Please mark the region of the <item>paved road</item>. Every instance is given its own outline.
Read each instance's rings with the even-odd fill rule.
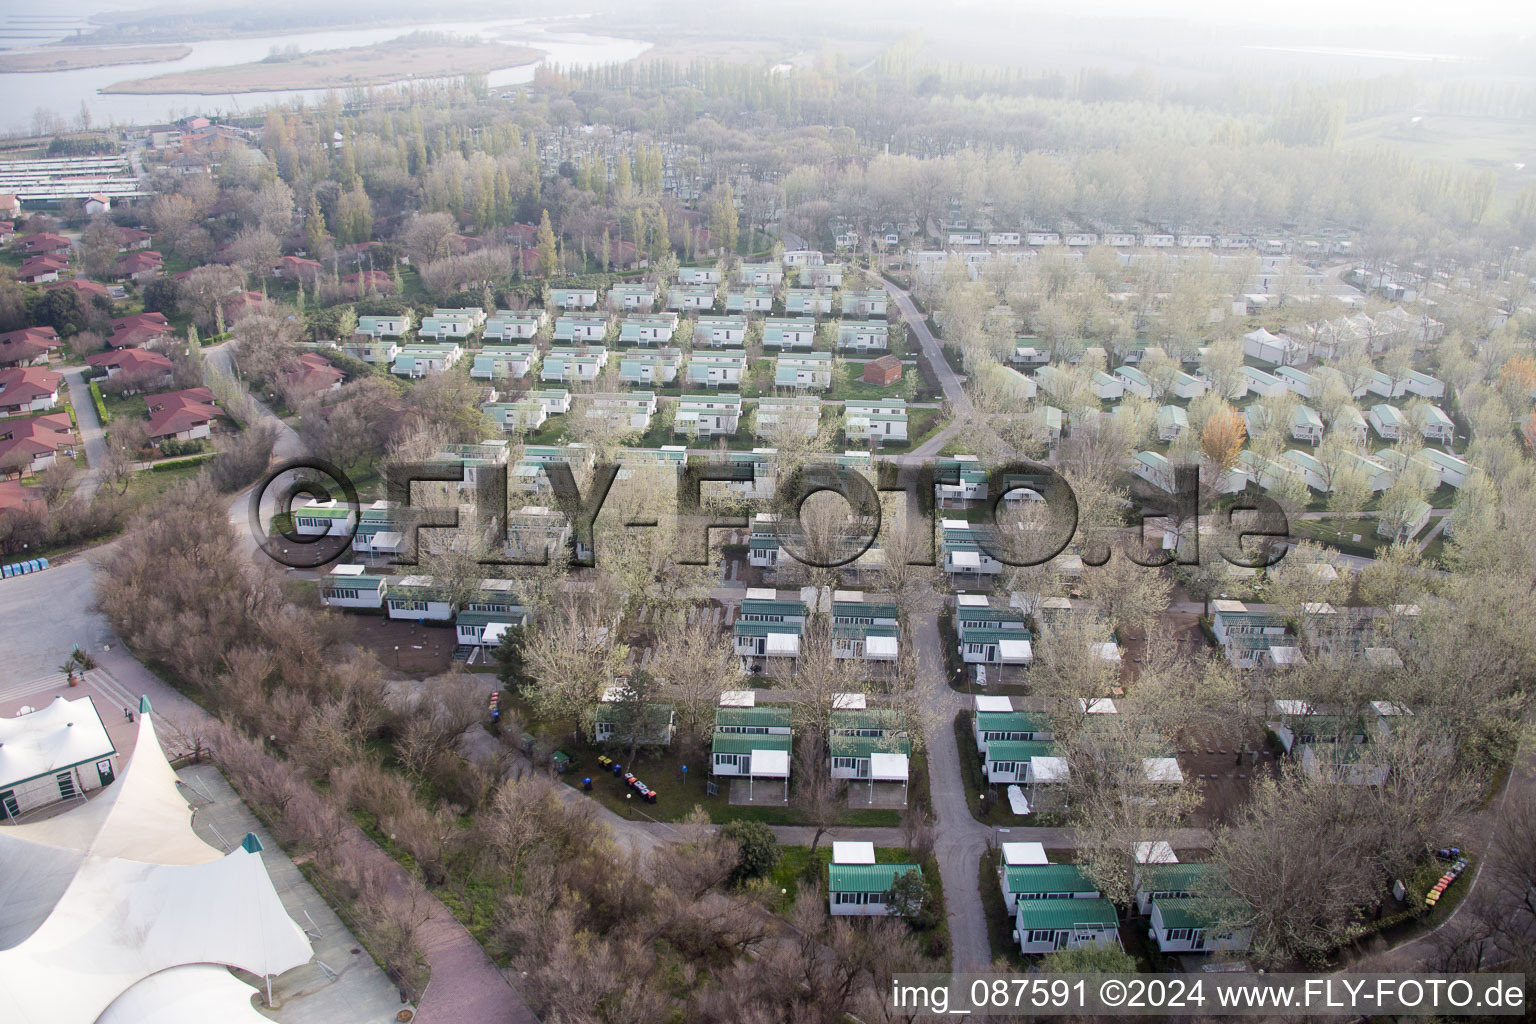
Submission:
[[[70,400],[89,467],[77,486],[76,492],[82,499],[89,500],[100,485],[101,475],[107,452],[103,425],[100,421],[83,374],[84,366],[59,368],[68,383]]]
[[[960,380],[943,355],[942,346],[932,333],[925,317],[916,307],[909,294],[888,280],[882,280],[884,288],[896,303],[905,318],[938,380],[943,394],[950,407],[953,420],[933,436],[912,450],[906,458],[918,460],[935,456],[960,428],[960,424],[973,415],[974,407]]]

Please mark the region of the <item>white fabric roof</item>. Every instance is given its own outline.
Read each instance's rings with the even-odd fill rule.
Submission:
[[[769,655],[781,655],[798,656],[800,648],[800,636],[793,634],[769,633],[766,638],[765,652]]]
[[[1008,713],[1013,711],[1011,700],[1008,696],[974,695],[974,708],[976,712],[989,713]]]
[[[1001,660],[1005,663],[1018,662],[1028,662],[1032,660],[1032,646],[1029,640],[999,640],[999,652]]]
[[[1104,642],[1090,645],[1095,651],[1099,658],[1106,661],[1117,662],[1121,661],[1121,652],[1117,644],[1110,642]]]
[[[1030,758],[1030,774],[1033,780],[1038,783],[1063,782],[1069,778],[1069,767],[1064,758],[1045,756]]]
[[[775,588],[747,588],[744,598],[750,600],[777,600],[777,592]]]
[[[8,788],[13,784],[62,771],[75,765],[108,758],[116,752],[90,696],[71,700],[58,696],[45,707],[15,718],[0,718],[0,789]]]
[[[752,776],[787,778],[789,774],[789,751],[753,749],[750,753],[750,771]]]
[[[1136,864],[1177,864],[1178,860],[1169,843],[1165,841],[1137,842],[1134,847],[1134,853]]]
[[[1004,842],[1001,847],[1004,863],[1009,866],[1040,865],[1048,863],[1043,844],[1038,842]],[[1009,789],[1018,788],[1010,785]]]
[[[173,968],[151,976],[133,986],[116,999],[98,1019],[97,1024],[178,1024],[182,1021],[216,1021],[234,1024],[270,1024],[270,1019],[257,1012],[251,1004],[251,996],[255,990],[233,976],[228,969],[221,966],[200,964]]]
[[[865,645],[865,652],[867,657],[896,658],[898,651],[898,639],[894,637],[871,636],[866,638]]]
[[[720,693],[719,707],[755,707],[755,690],[732,690]]]
[[[871,768],[871,779],[875,781],[907,781],[909,774],[908,754],[872,752],[870,756]]]
[[[984,595],[959,594],[956,598],[957,606],[962,607],[987,607],[989,603],[988,598]]]
[[[951,553],[951,562],[955,565],[973,567],[979,567],[981,563],[980,558],[978,553],[973,551],[956,551]]]
[[[1026,796],[1018,785],[1009,785],[1006,790],[1011,810],[1017,815],[1023,816],[1031,813],[1031,809]]]
[[[288,916],[265,869],[255,840],[224,856],[204,843],[192,831],[188,806],[177,791],[175,776],[159,747],[151,715],[141,713],[134,756],[113,785],[81,807],[41,822],[0,829],[0,876],[8,890],[0,904],[0,933],[10,941],[0,955],[0,992],[5,992],[9,1021],[21,1024],[93,1024],[121,997],[149,977],[190,964],[224,964],[258,975],[277,975],[308,962],[312,954],[307,936]],[[38,884],[29,897],[13,903],[18,877]]]
[[[859,693],[834,693],[833,698],[833,708],[837,710],[863,710],[867,708],[867,699],[865,694]]]
[[[1176,758],[1146,758],[1143,762],[1144,772],[1149,781],[1161,783],[1182,783],[1183,775]]]
[[[1112,698],[1078,698],[1079,707],[1084,713],[1095,714],[1114,714],[1119,712]]]
[[[876,862],[873,842],[841,841],[834,841],[833,846],[833,864],[872,864]]]
[[[494,622],[486,625],[481,638],[483,645],[498,645],[504,640],[507,633],[512,627],[510,623],[500,622]]]

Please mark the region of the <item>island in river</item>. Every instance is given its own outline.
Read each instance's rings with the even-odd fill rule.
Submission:
[[[534,48],[420,33],[368,46],[300,53],[278,53],[258,62],[169,73],[116,83],[100,90],[104,93],[141,94],[219,94],[310,89],[340,89],[391,84],[411,79],[433,79],[489,72],[538,62],[544,52]]]
[[[29,51],[0,53],[0,73],[39,73],[76,70],[134,64],[170,62],[187,57],[192,51],[191,47],[183,45],[157,45],[153,46],[109,46],[51,47]]]

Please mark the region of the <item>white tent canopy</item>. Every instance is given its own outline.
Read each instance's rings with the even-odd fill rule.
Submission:
[[[867,706],[867,696],[862,693],[834,693],[833,698],[833,710],[865,710]]]
[[[1008,713],[1013,711],[1011,698],[1004,696],[982,695],[974,695],[974,710],[979,713]]]
[[[112,756],[115,750],[91,698],[85,697],[70,701],[59,695],[44,708],[15,718],[0,718],[0,789]]]
[[[893,637],[868,636],[865,642],[865,650],[866,656],[872,659],[876,658],[883,659],[896,659],[898,652],[898,639]]]
[[[270,1019],[257,1012],[251,1004],[252,988],[236,978],[225,967],[199,964],[173,968],[153,975],[134,985],[116,999],[98,1019],[97,1024],[168,1024],[179,1021],[215,1021],[233,1024],[270,1024]]]
[[[755,706],[755,690],[730,690],[721,692],[719,702],[719,707],[734,707],[749,708]]]
[[[94,1024],[115,1002],[148,978],[191,964],[235,966],[258,976],[275,976],[308,962],[313,954],[305,933],[288,917],[262,862],[259,843],[253,835],[227,856],[201,842],[191,828],[189,810],[160,748],[146,702],[142,706],[134,755],[115,783],[85,805],[46,821],[0,829],[0,878],[6,879],[6,900],[0,903],[0,935],[8,940],[0,955],[0,992],[5,992],[6,1020],[29,1024]],[[13,900],[18,876],[37,885],[32,899]]]

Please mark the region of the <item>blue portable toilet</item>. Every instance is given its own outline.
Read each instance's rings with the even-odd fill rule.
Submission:
[[[0,568],[0,578],[8,578],[15,574],[14,571],[15,567],[11,564],[7,564]]]
[[[49,561],[45,558],[38,558],[39,571],[49,569]]]
[[[25,572],[29,573],[38,571],[41,567],[36,559],[26,562]]]

